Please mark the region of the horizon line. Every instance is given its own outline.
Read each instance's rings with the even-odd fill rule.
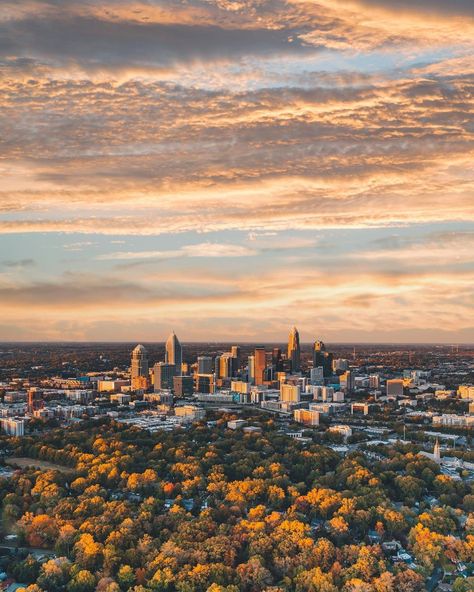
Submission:
[[[166,340],[161,341],[133,340],[53,340],[0,340],[0,345],[7,344],[17,345],[18,344],[119,344],[131,344],[135,343],[152,344],[166,344]],[[474,342],[432,341],[409,342],[405,341],[324,341],[328,344],[341,345],[421,345],[444,346],[463,346],[474,347]],[[235,340],[198,340],[194,341],[184,340],[179,340],[183,344],[203,344],[207,343],[224,344],[255,344],[270,345],[276,343],[287,343],[287,340],[279,341],[269,341],[253,340],[249,341]],[[299,345],[312,345],[315,341],[301,341]]]

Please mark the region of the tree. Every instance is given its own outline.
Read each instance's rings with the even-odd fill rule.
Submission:
[[[338,588],[334,583],[332,575],[329,573],[325,573],[318,567],[311,570],[303,572],[296,577],[296,592],[337,592]]]
[[[255,556],[250,558],[247,562],[239,565],[236,570],[241,584],[241,589],[250,592],[255,592],[264,588],[272,583],[272,577],[270,571],[263,566],[261,559]]]
[[[395,577],[395,590],[398,592],[423,592],[425,589],[424,580],[422,576],[411,569],[408,569],[399,573]]]
[[[378,578],[374,579],[373,583],[374,591],[377,592],[395,592],[395,579],[392,573],[386,571],[381,574]]]
[[[67,586],[67,592],[92,592],[95,590],[96,580],[95,576],[91,572],[87,570],[81,570],[70,580]]]
[[[124,592],[134,585],[136,577],[134,572],[132,568],[128,565],[123,565],[119,570],[117,576],[117,580],[120,587]]]
[[[453,586],[453,592],[472,592],[474,589],[474,577],[464,578],[459,577],[454,581]]]
[[[103,549],[102,545],[96,542],[91,534],[85,533],[80,536],[74,547],[76,561],[85,568],[93,570],[98,568],[101,562]]]
[[[57,559],[52,559],[43,564],[37,582],[40,587],[49,592],[61,592],[68,581],[70,572],[71,564],[65,557],[62,557]]]
[[[15,565],[12,571],[14,575],[16,580],[28,584],[33,584],[37,580],[39,573],[40,569],[40,565],[36,559],[30,554],[26,559]]]

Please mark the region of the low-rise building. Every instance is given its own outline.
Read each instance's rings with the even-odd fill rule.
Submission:
[[[468,415],[446,414],[442,414],[433,416],[433,425],[439,425],[455,427],[467,427],[474,426],[474,416]]]
[[[195,405],[184,405],[182,406],[175,407],[175,416],[185,421],[198,421],[205,418],[205,410]]]
[[[235,430],[240,429],[247,425],[247,421],[240,419],[234,419],[236,420],[231,420],[227,422],[227,427],[230,429]]]
[[[328,431],[335,432],[341,434],[344,438],[346,441],[348,437],[352,436],[352,429],[350,426],[341,424],[336,424],[338,425],[333,425],[328,428]]]

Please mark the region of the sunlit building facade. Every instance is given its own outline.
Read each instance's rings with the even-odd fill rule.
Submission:
[[[145,388],[148,384],[149,378],[149,371],[147,351],[143,345],[139,344],[135,348],[132,353],[131,362],[131,386],[133,390]]]
[[[301,368],[301,354],[299,337],[299,333],[295,325],[290,332],[288,342],[287,358],[291,361],[292,371],[295,372],[299,372]]]
[[[182,366],[182,347],[179,340],[173,330],[166,342],[165,355],[165,361],[167,364],[171,364],[175,366],[178,374],[181,374]]]

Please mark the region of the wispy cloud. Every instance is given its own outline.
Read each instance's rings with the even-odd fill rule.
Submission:
[[[97,259],[102,260],[123,260],[146,259],[165,259],[186,257],[213,258],[242,257],[254,256],[258,252],[254,250],[241,245],[222,244],[212,243],[199,243],[201,244],[187,245],[175,250],[153,251],[122,251],[103,254],[98,256]]]

